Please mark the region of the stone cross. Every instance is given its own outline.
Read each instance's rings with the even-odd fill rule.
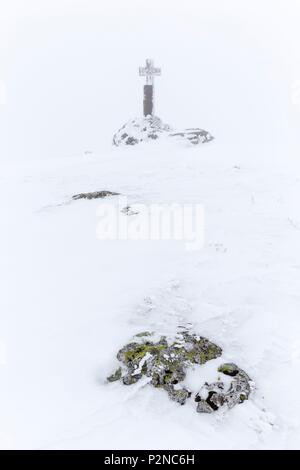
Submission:
[[[139,67],[139,76],[146,76],[146,85],[144,85],[144,97],[143,106],[144,116],[149,116],[147,115],[153,116],[154,112],[154,76],[161,76],[161,68],[154,67],[153,60],[147,58],[145,67]]]

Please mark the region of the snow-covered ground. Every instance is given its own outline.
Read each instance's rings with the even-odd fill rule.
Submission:
[[[300,399],[298,394],[300,357],[300,270],[299,237],[300,223],[298,207],[300,188],[296,162],[284,146],[261,148],[253,142],[241,146],[217,139],[211,143],[193,148],[156,142],[136,148],[116,149],[106,153],[55,159],[19,166],[2,166],[0,193],[3,227],[1,231],[1,297],[0,433],[2,448],[103,448],[248,449],[300,447]],[[134,334],[148,329],[170,334],[180,325],[190,323],[194,331],[211,339],[223,348],[223,359],[235,362],[247,372],[257,385],[249,401],[224,414],[202,415],[196,413],[194,401],[181,406],[169,400],[166,393],[140,383],[126,387],[120,383],[106,384],[104,379],[116,366],[115,354]],[[146,203],[201,203],[205,209],[205,246],[199,251],[187,251],[183,241],[102,241],[96,238],[97,208],[109,199],[70,201],[72,194],[97,190],[116,191],[127,197],[129,204]],[[209,362],[188,375],[187,382],[197,388],[211,375],[219,360]],[[117,205],[118,197],[110,197],[109,202]]]

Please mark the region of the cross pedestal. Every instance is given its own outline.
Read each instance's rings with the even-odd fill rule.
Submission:
[[[153,116],[154,112],[154,76],[161,76],[161,68],[155,68],[151,59],[146,59],[146,67],[139,67],[139,76],[146,76],[146,85],[144,85],[144,91],[143,110],[144,116],[149,116],[147,115]]]

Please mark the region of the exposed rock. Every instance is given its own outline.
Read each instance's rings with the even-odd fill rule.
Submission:
[[[250,378],[244,371],[234,364],[230,363],[226,363],[219,367],[218,371],[233,378],[229,388],[226,390],[225,384],[221,381],[210,384],[206,383],[197,394],[194,401],[198,402],[197,408],[197,412],[202,413],[202,412],[209,413],[217,410],[225,405],[230,409],[236,405],[242,403],[249,398],[251,391],[251,384],[252,382]]]
[[[187,399],[191,396],[191,392],[188,390],[184,388],[180,389],[175,389],[173,385],[170,385],[166,387],[165,388],[168,393],[169,398],[174,401],[180,403],[178,404],[183,405],[185,404]]]
[[[164,136],[168,138],[172,137],[184,142],[190,143],[194,145],[211,141],[213,138],[210,133],[202,129],[196,128],[189,128],[181,131],[173,129],[167,124],[163,123],[161,119],[156,116],[150,116],[141,118],[137,118],[130,121],[123,125],[121,129],[114,134],[113,139],[113,145],[117,146],[124,145],[135,145],[141,142],[145,142],[158,139]]]
[[[107,381],[110,382],[112,382],[120,380],[122,375],[122,370],[120,366],[115,372],[108,377],[107,376]]]
[[[124,376],[122,380],[124,385],[131,385],[135,383],[141,378],[142,378],[142,374],[138,374],[134,375],[132,374],[128,374]]]
[[[195,334],[181,328],[174,341],[168,341],[163,335],[157,342],[148,340],[154,334],[147,331],[142,332],[135,335],[135,341],[129,343],[117,352],[117,359],[127,368],[124,375],[121,367],[108,378],[109,383],[120,379],[126,385],[133,385],[143,377],[149,377],[148,382],[156,388],[160,388],[166,391],[170,399],[182,405],[186,403],[192,392],[182,385],[186,377],[187,369],[195,364],[200,365],[221,356],[222,352],[221,348],[204,337]],[[218,368],[218,372],[232,378],[231,382],[228,386],[228,379],[223,381],[219,378],[215,383],[205,383],[195,397],[197,404],[197,413],[211,413],[225,406],[229,409],[247,400],[251,392],[252,382],[249,376],[234,363],[224,363]]]
[[[203,337],[187,332],[183,332],[182,334],[184,342],[185,355],[185,359],[193,363],[199,364],[203,364],[210,360],[214,359],[222,355],[222,349],[218,346],[207,339]]]
[[[157,342],[149,341],[148,337],[152,334],[146,331],[138,334],[134,337],[141,338],[141,340],[132,342],[123,347],[117,354],[117,359],[125,365],[127,369],[127,374],[122,378],[124,385],[130,385],[137,382],[144,376],[151,378],[150,383],[155,387],[163,388],[168,394],[171,399],[183,405],[191,395],[191,392],[185,388],[177,388],[177,385],[185,379],[187,368],[194,364],[202,364],[221,355],[222,351],[220,347],[211,342],[206,338],[189,333],[185,331],[178,335],[178,339],[170,344],[165,337],[161,337]]]
[[[202,400],[198,402],[197,408],[197,412],[202,413],[212,413],[213,411],[213,410],[209,404],[206,401]]]
[[[239,374],[240,369],[234,364],[232,363],[224,363],[226,364],[222,364],[218,369],[218,371],[223,373],[224,374],[229,376],[234,377]]]
[[[84,193],[77,194],[71,197],[75,200],[82,199],[91,199],[104,198],[110,196],[119,195],[119,193],[108,191],[104,191],[99,191]]]

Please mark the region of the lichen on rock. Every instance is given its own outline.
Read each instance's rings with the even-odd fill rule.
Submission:
[[[219,366],[218,371],[223,373],[224,374],[229,376],[234,377],[238,374],[240,370],[235,364],[231,363],[226,363]]]
[[[170,386],[165,388],[168,393],[169,398],[174,401],[180,404],[180,405],[184,405],[186,401],[191,395],[191,391],[185,388],[177,389],[174,388],[174,386]]]
[[[213,343],[206,338],[205,337],[201,337],[195,334],[191,334],[188,332],[183,332],[182,334],[184,342],[184,349],[185,359],[190,362],[196,364],[204,364],[208,361],[214,359],[222,355],[222,349],[217,345]]]
[[[147,377],[153,387],[165,390],[171,400],[184,405],[192,393],[184,384],[187,370],[196,365],[202,365],[222,355],[222,348],[206,338],[192,333],[188,329],[179,332],[172,341],[163,336],[157,341],[150,341],[149,338],[154,334],[144,331],[135,335],[135,340],[126,345],[118,351],[117,358],[123,365],[108,378],[109,383],[120,379],[126,385],[133,385],[143,377]],[[228,386],[228,378],[223,382],[219,377],[216,382],[204,384],[194,398],[197,403],[197,413],[211,413],[225,406],[229,409],[247,400],[251,392],[252,381],[248,375],[234,363],[223,363],[216,372],[232,378],[231,382]]]
[[[120,366],[115,372],[108,377],[107,378],[108,382],[112,382],[120,380],[122,375],[122,370]]]
[[[182,404],[191,396],[191,392],[186,388],[179,388],[177,385],[184,381],[187,369],[193,364],[203,364],[212,359],[219,357],[222,353],[222,349],[218,346],[210,341],[206,338],[184,331],[180,333],[175,341],[169,343],[164,335],[156,342],[148,340],[151,333],[146,331],[136,334],[135,338],[140,339],[129,343],[119,350],[117,354],[117,358],[127,369],[125,375],[122,376],[123,385],[132,385],[145,376],[151,378],[150,382],[154,387],[164,389],[172,400]]]

